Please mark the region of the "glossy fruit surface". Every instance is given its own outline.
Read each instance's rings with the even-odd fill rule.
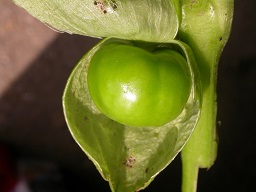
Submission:
[[[131,126],[161,126],[176,118],[180,114],[184,107],[190,94],[191,88],[191,82],[189,70],[185,59],[178,52],[164,48],[151,52],[138,47],[133,46],[120,43],[109,43],[98,49],[92,57],[88,70],[88,86],[91,97],[98,108],[101,112],[110,118],[120,123]]]

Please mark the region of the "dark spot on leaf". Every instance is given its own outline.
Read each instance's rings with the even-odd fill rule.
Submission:
[[[107,13],[106,7],[107,5],[105,1],[101,0],[95,0],[94,3],[95,6],[105,14]]]
[[[118,8],[117,7],[116,1],[112,1],[112,5],[111,5],[114,10]]]
[[[219,37],[219,41],[222,41],[223,38],[221,37]]]
[[[131,149],[126,146],[123,148],[128,151],[128,150]]]
[[[191,0],[191,5],[198,3],[197,0]]]
[[[111,13],[117,9],[117,5],[116,1],[112,0],[111,1],[101,0],[94,0],[94,5],[104,14]]]
[[[84,120],[87,120],[89,118],[86,116],[85,115]]]
[[[145,173],[148,173],[148,168],[146,168]]]
[[[129,156],[127,159],[126,157],[126,161],[124,163],[125,166],[131,168],[132,168],[136,160],[135,157]]]

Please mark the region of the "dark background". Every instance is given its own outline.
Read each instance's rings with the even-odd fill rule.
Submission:
[[[93,165],[83,153],[70,135],[63,116],[61,98],[66,81],[72,69],[78,61],[98,40],[92,38],[73,35],[56,33],[32,17],[8,0],[0,0],[0,159],[7,159],[5,166],[15,170],[13,176],[27,181],[33,192],[40,191],[46,192],[55,191],[110,191],[108,183],[103,180]],[[256,191],[255,183],[256,175],[256,122],[255,118],[256,98],[256,25],[256,0],[235,0],[235,12],[232,32],[229,41],[224,50],[219,64],[218,83],[218,120],[222,124],[218,127],[219,143],[218,157],[213,167],[209,170],[201,170],[199,175],[198,192]],[[158,176],[145,191],[151,192],[156,191],[180,191],[181,179],[181,166],[179,155],[173,163]]]

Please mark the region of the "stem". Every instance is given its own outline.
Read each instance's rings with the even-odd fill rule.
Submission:
[[[197,187],[198,171],[199,170],[197,165],[196,164],[196,159],[185,159],[190,157],[188,156],[184,156],[183,154],[185,153],[182,153],[182,172],[183,172],[182,177],[182,192],[196,192]]]
[[[216,89],[218,62],[223,49],[229,37],[233,15],[233,8],[234,0],[181,0],[183,16],[181,26],[179,33],[179,38],[190,46],[194,52],[198,66],[203,89],[203,98],[201,114],[198,124],[190,139],[182,151],[181,155],[182,159],[182,170],[183,174],[182,181],[182,192],[196,192],[199,168],[210,168],[214,163],[217,153],[216,128]]]
[[[199,168],[210,168],[214,162],[216,158],[217,152],[217,147],[216,134],[215,129],[216,125],[215,121],[216,117],[216,104],[215,93],[215,88],[216,82],[212,82],[210,88],[204,94],[204,100],[202,108],[201,116],[197,126],[190,139],[184,148],[181,154],[182,154],[182,192],[196,192],[198,176]]]

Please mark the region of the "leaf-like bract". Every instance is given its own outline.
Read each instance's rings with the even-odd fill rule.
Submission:
[[[193,85],[189,99],[182,113],[174,120],[161,127],[129,127],[116,122],[103,115],[95,106],[89,94],[87,84],[87,70],[92,54],[102,45],[106,43],[121,40],[112,39],[108,39],[102,41],[82,58],[72,73],[67,83],[63,98],[64,113],[70,130],[74,138],[83,150],[96,166],[103,177],[110,182],[110,186],[113,191],[130,192],[145,188],[154,178],[154,177],[170,163],[181,150],[189,138],[195,127],[199,117],[200,111],[200,85],[194,73],[194,62],[191,50],[184,44],[174,40],[171,45],[179,48],[187,59],[190,67]]]

